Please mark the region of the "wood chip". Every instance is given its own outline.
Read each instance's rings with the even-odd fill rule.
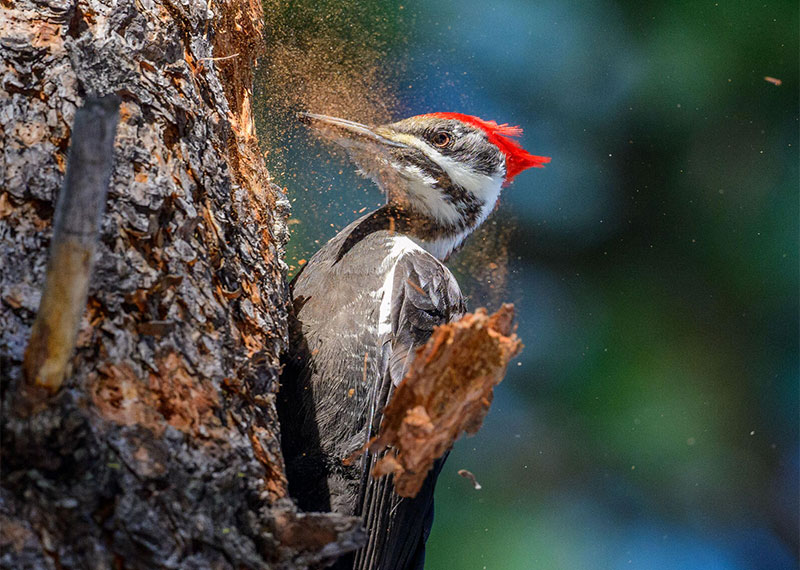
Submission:
[[[375,454],[391,448],[376,464],[371,474],[375,477],[393,473],[396,494],[405,497],[415,497],[434,461],[445,453],[462,433],[473,434],[479,429],[492,401],[493,389],[503,378],[509,361],[521,351],[522,343],[514,332],[513,320],[514,312],[513,305],[505,304],[491,317],[483,307],[456,322],[437,327],[428,342],[418,349],[409,373],[398,386],[385,409],[378,435],[366,447]]]
[[[457,473],[461,476],[470,480],[475,490],[479,490],[483,487],[478,482],[474,474],[468,470],[464,469],[460,469]]]

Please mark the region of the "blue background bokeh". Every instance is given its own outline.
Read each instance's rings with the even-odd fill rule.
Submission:
[[[269,46],[293,44],[307,60],[276,50],[263,61],[257,101],[263,104],[259,127],[275,179],[288,190],[295,219],[287,260],[293,270],[362,210],[381,203],[379,192],[354,174],[346,158],[312,138],[290,119],[301,107],[367,121],[386,112],[394,119],[423,112],[456,110],[525,127],[522,144],[532,152],[553,157],[547,168],[520,174],[485,227],[451,263],[474,307],[514,301],[525,350],[496,391],[494,404],[479,435],[458,442],[437,485],[437,518],[430,541],[427,569],[798,569],[798,2],[528,2],[523,0],[430,2],[266,2]],[[338,72],[379,83],[384,105],[336,107],[345,96],[314,82],[321,68]],[[309,38],[339,46],[335,61],[316,58]],[[484,488],[477,492],[456,471],[471,470]],[[489,261],[501,265],[501,272],[481,273]],[[782,79],[780,87],[764,80],[765,75]]]

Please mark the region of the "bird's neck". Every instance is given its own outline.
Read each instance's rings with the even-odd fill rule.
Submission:
[[[454,207],[443,217],[441,208],[437,211],[431,210],[423,201],[390,197],[388,203],[361,219],[340,245],[336,260],[338,262],[357,243],[370,234],[379,231],[385,231],[409,238],[439,260],[445,261],[486,218],[493,209],[499,194],[499,182],[496,191],[487,194],[486,199],[465,199],[463,195],[451,201],[446,201]]]
[[[390,202],[373,213],[375,221],[389,231],[408,237],[439,260],[445,261],[452,252],[458,249],[475,228],[477,220],[465,218],[456,222],[443,221],[433,216],[427,215],[406,204],[401,204],[394,202]]]

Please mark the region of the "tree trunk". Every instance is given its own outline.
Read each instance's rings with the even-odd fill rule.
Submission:
[[[332,514],[300,514],[288,498],[274,404],[280,353],[286,342],[286,283],[282,254],[286,236],[286,199],[270,180],[257,148],[251,112],[252,68],[261,49],[261,6],[257,0],[214,2],[159,0],[0,0],[0,146],[0,387],[2,391],[2,472],[0,480],[0,566],[7,568],[295,568],[321,565],[364,542],[357,520]],[[63,385],[52,392],[36,386],[24,358],[45,280],[56,199],[65,177],[74,116],[87,96],[117,94],[121,101],[113,155],[114,164],[83,316]]]

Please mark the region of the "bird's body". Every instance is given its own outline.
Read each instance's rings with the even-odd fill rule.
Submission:
[[[350,465],[343,461],[363,446],[378,428],[383,407],[412,362],[415,348],[426,342],[435,326],[455,320],[465,312],[464,300],[454,277],[442,262],[492,211],[514,160],[527,156],[531,167],[547,161],[514,147],[509,155],[486,125],[501,131],[507,127],[485,122],[476,126],[453,116],[424,116],[373,129],[338,119],[309,115],[341,139],[363,172],[374,178],[387,194],[387,205],[351,223],[313,256],[292,283],[294,313],[290,336],[291,348],[282,377],[280,412],[290,491],[302,509],[309,511],[329,510],[363,517],[368,536],[367,545],[350,558],[340,561],[336,567],[359,570],[414,570],[423,568],[425,542],[432,519],[433,489],[441,462],[432,470],[419,494],[413,499],[398,497],[392,490],[390,476],[375,480],[368,475],[377,457],[368,453]]]
[[[366,216],[348,227],[313,256],[292,286],[298,330],[293,331],[292,340],[299,350],[293,353],[289,366],[297,372],[304,394],[295,400],[305,403],[299,424],[305,428],[292,448],[303,451],[287,462],[292,490],[304,510],[330,510],[346,514],[362,514],[362,504],[371,500],[362,496],[366,487],[364,476],[370,469],[373,457],[367,454],[349,466],[341,462],[363,446],[375,430],[389,391],[402,379],[416,346],[430,335],[434,326],[463,314],[463,300],[455,279],[441,263],[406,236],[384,229],[371,232],[355,243],[347,254],[336,260],[347,237],[370,217]],[[429,522],[425,516],[432,506],[433,479],[415,499],[402,499],[391,494],[398,536],[374,546],[370,553],[375,563],[362,568],[411,568],[414,557],[420,559]],[[419,310],[418,304],[438,314],[426,318],[418,316],[413,324],[406,314]],[[427,298],[427,291],[440,300],[436,308]],[[330,362],[330,366],[315,368],[313,361]],[[426,295],[413,288],[405,279],[411,279]],[[392,544],[393,551],[375,551],[388,544]],[[408,525],[419,525],[415,533]],[[393,531],[387,527],[385,538]]]

